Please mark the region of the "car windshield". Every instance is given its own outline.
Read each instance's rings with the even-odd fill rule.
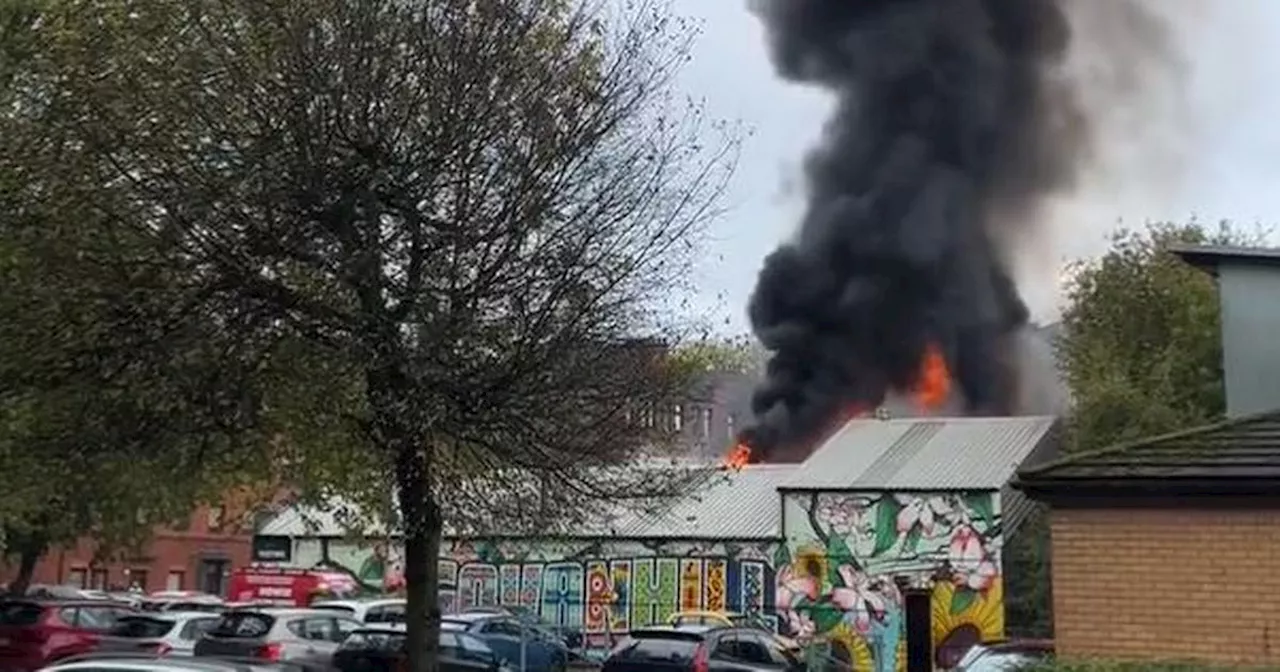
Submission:
[[[118,620],[110,631],[111,636],[134,638],[150,638],[163,637],[171,631],[176,624],[172,621],[161,619],[137,616],[139,617],[124,617]]]
[[[638,633],[619,652],[620,657],[631,659],[678,661],[691,660],[701,640],[686,633],[674,632],[668,634],[648,633]]]
[[[990,652],[985,655],[980,655],[966,664],[957,667],[956,672],[1013,672],[1026,669],[1035,666],[1039,661],[1038,657],[1019,653]]]
[[[43,612],[42,606],[34,603],[20,602],[0,603],[0,625],[11,626],[27,626],[37,624]]]
[[[354,614],[356,610],[352,606],[340,604],[327,604],[321,603],[319,604],[313,604],[312,608],[316,609],[332,611],[348,614]]]

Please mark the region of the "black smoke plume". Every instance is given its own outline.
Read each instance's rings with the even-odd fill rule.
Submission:
[[[1029,316],[1007,269],[1008,242],[1036,225],[1037,209],[1046,196],[1070,188],[1087,151],[1090,133],[1084,111],[1062,71],[1071,36],[1063,0],[762,0],[753,6],[768,30],[776,69],[788,80],[817,85],[835,94],[835,110],[820,145],[807,160],[808,207],[795,237],[767,258],[748,308],[755,335],[772,354],[765,381],[752,399],[757,422],[740,436],[758,460],[776,459],[810,442],[848,409],[874,410],[890,391],[912,388],[927,344],[941,349],[969,415],[1011,414],[1016,397],[1010,342]]]

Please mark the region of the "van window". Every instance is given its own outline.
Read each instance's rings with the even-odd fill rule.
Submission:
[[[269,615],[255,612],[231,612],[224,615],[217,625],[209,631],[210,635],[218,637],[235,637],[250,638],[266,636],[274,625],[275,619]]]

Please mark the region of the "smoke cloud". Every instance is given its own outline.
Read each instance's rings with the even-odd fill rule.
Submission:
[[[1093,156],[1093,129],[1084,96],[1064,67],[1074,35],[1062,0],[758,0],[752,7],[767,27],[776,68],[783,78],[822,87],[835,95],[835,112],[806,164],[807,209],[795,237],[767,258],[748,308],[754,334],[772,354],[764,380],[752,400],[757,422],[741,435],[759,461],[789,457],[850,410],[873,411],[892,392],[912,389],[928,345],[942,350],[959,394],[957,411],[969,415],[1014,415],[1027,395],[1020,387],[1021,336],[1029,316],[1008,269],[1018,243],[1036,235],[1047,199],[1070,191]],[[1159,22],[1130,0],[1097,0],[1127,18],[1093,40],[1160,41]]]

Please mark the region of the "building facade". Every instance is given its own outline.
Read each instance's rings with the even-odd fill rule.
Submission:
[[[1052,438],[1052,418],[857,420],[832,437],[807,462],[797,465],[752,465],[718,480],[662,515],[620,526],[613,535],[562,539],[449,539],[440,559],[440,602],[445,610],[501,605],[530,607],[552,624],[582,630],[592,653],[603,656],[617,636],[633,627],[661,623],[680,610],[727,610],[749,614],[804,643],[813,660],[852,663],[857,670],[897,671],[907,656],[907,592],[928,593],[927,635],[935,662],[944,667],[973,642],[1001,638],[1005,626],[1000,550],[1025,500],[1004,486],[1020,460]],[[370,586],[398,586],[403,572],[402,554],[395,538],[355,540],[330,518],[293,512],[282,515],[262,528],[259,560],[301,566],[340,565]]]
[[[1219,285],[1227,420],[1214,425],[1175,432],[1098,451],[1028,462],[1013,484],[1034,499],[1050,504],[1054,633],[1058,655],[1070,658],[1192,661],[1273,669],[1280,661],[1274,633],[1280,632],[1280,580],[1274,571],[1280,555],[1280,395],[1280,351],[1273,336],[1280,323],[1280,251],[1191,245],[1177,250],[1184,260],[1216,276]]]

